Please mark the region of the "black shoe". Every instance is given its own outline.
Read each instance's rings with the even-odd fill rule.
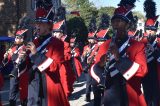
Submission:
[[[21,106],[27,106],[27,100],[23,100],[22,102],[21,100]]]
[[[9,100],[9,106],[16,106],[16,101],[12,100]]]
[[[90,97],[90,93],[86,94],[86,96],[85,101],[90,102],[91,101]]]

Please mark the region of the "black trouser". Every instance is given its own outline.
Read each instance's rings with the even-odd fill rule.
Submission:
[[[158,85],[158,79],[157,72],[156,63],[157,62],[153,61],[149,63],[148,66],[148,72],[147,74],[143,79],[142,83],[145,97],[147,104],[147,106],[158,106],[158,102],[160,101],[160,91]]]
[[[86,81],[86,94],[89,94],[91,91],[91,85],[92,77],[88,74],[90,73],[85,73]]]
[[[38,106],[40,105],[39,91],[40,85],[40,80],[38,72],[30,71],[31,72],[30,75],[30,79],[28,87],[28,99],[27,106],[33,106],[31,105]]]
[[[42,80],[46,77],[44,77],[45,75],[42,76],[40,72],[39,71],[31,70],[32,71],[30,75],[31,77],[29,82],[28,91],[28,99],[27,106],[47,106],[46,102],[46,98],[42,95],[44,94],[43,91],[43,84],[42,86],[43,81]]]
[[[10,87],[9,96],[10,106],[16,106],[16,101],[18,97],[19,87],[19,79],[14,77],[10,77]]]
[[[93,89],[94,99],[94,106],[101,106],[101,99],[103,95],[104,91],[101,89],[97,87],[93,87],[94,91]]]
[[[121,74],[119,74],[115,75],[113,78],[112,76],[111,82],[111,86],[107,88],[104,92],[104,94],[102,102],[104,105],[105,106],[128,106],[128,96],[127,94],[125,81]]]

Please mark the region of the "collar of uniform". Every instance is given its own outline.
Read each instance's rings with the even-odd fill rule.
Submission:
[[[122,44],[128,40],[128,36],[127,36],[121,39],[116,39],[116,43],[118,47],[121,47],[121,45],[124,45]]]
[[[155,40],[156,39],[156,35],[148,35],[147,38],[150,44],[151,43],[152,44]]]
[[[52,36],[51,34],[47,34],[47,35],[40,36],[39,38],[39,42],[42,43],[47,39]]]
[[[18,49],[21,45],[22,47],[23,43],[21,44],[16,44],[17,48]]]

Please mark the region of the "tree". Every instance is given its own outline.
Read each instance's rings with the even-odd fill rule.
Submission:
[[[72,17],[74,18],[70,18],[67,22],[67,36],[68,34],[69,38],[74,37],[78,38],[76,40],[77,43],[78,41],[81,51],[84,45],[87,40],[87,37],[88,33],[87,28],[85,24],[83,19],[80,17]]]
[[[80,11],[80,14],[82,18],[85,22],[86,25],[88,26],[90,18],[93,16],[91,15],[97,16],[98,15],[98,11],[96,7],[95,7],[93,3],[89,2],[89,0],[63,0],[67,3],[65,4],[68,11],[76,10]],[[67,16],[67,19],[73,18],[75,16]]]
[[[133,15],[138,17],[140,19],[145,19],[145,17],[142,13],[138,11],[134,11],[133,14]]]
[[[109,16],[113,16],[113,15],[115,8],[116,7],[102,7],[98,10],[100,15],[105,13],[109,15]]]
[[[102,8],[98,9],[98,14],[97,21],[97,25],[99,25],[101,18],[100,16],[102,16],[102,14],[106,14],[111,18],[113,15],[115,8],[116,7],[100,7]]]

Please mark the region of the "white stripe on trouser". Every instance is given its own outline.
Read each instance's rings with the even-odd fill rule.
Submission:
[[[100,82],[100,78],[96,75],[93,69],[93,67],[96,65],[94,64],[91,68],[91,76],[99,83]]]
[[[18,68],[18,77],[19,77],[27,70],[27,66],[26,65],[25,69],[20,72]]]
[[[110,71],[110,76],[113,77],[120,72],[116,69],[117,70],[115,70],[111,72]]]
[[[147,63],[151,62],[154,58],[153,55],[151,58],[150,56],[147,60]]]

